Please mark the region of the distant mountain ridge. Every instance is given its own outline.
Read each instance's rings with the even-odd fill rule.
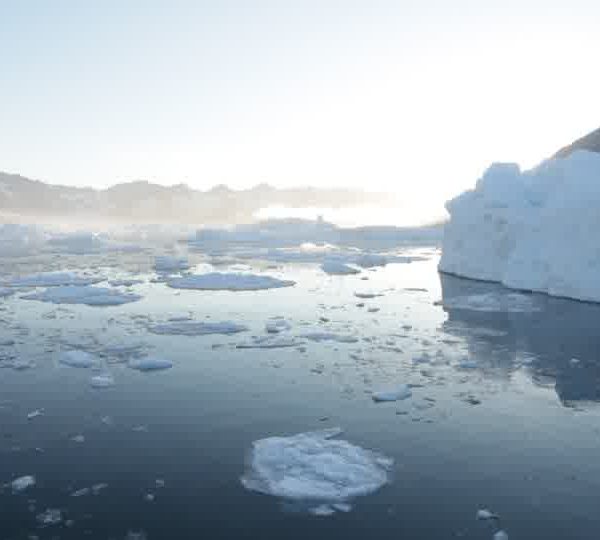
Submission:
[[[569,145],[560,149],[553,157],[558,158],[562,158],[566,157],[577,150],[585,150],[600,153],[600,128],[578,139]]]
[[[132,223],[156,223],[167,222],[197,224],[233,224],[250,222],[257,211],[268,206],[341,208],[369,205],[386,206],[390,200],[389,195],[363,192],[358,190],[307,188],[278,189],[267,184],[260,184],[248,190],[233,190],[221,184],[206,191],[195,190],[184,184],[163,186],[145,181],[123,183],[101,190],[54,185],[24,177],[20,175],[0,172],[0,217],[17,216],[22,218],[80,220],[111,220]]]

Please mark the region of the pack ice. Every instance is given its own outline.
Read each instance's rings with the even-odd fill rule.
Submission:
[[[255,441],[252,446],[248,459],[246,471],[241,478],[242,485],[249,490],[283,498],[281,499],[307,503],[307,509],[319,515],[328,515],[338,509],[349,510],[348,502],[360,496],[364,496],[376,491],[389,482],[393,460],[375,452],[367,450],[343,440],[332,439],[341,433],[340,429],[335,428],[312,432],[303,433],[288,437],[271,437]]]
[[[227,290],[236,291],[257,290],[286,287],[295,285],[294,281],[286,280],[282,280],[270,276],[262,275],[235,273],[221,273],[215,272],[213,273],[191,275],[172,279],[167,282],[168,286],[179,289],[214,290]]]
[[[445,229],[442,256],[439,267],[441,271],[469,278],[500,282],[511,288],[542,292],[552,295],[590,301],[600,302],[600,237],[597,233],[600,227],[600,154],[581,150],[563,158],[547,160],[533,170],[522,172],[517,164],[493,164],[477,183],[475,189],[467,191],[447,203],[450,220]]]

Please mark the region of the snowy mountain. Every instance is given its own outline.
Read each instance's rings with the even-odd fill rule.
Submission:
[[[195,190],[183,184],[167,187],[143,181],[118,184],[107,189],[100,190],[52,185],[18,175],[0,172],[0,217],[8,218],[15,217],[34,219],[65,219],[77,221],[91,221],[112,220],[133,223],[149,223],[168,222],[198,224],[230,224],[250,222],[256,211],[269,206],[302,207],[324,207],[335,208],[354,207],[368,204],[385,206],[390,197],[385,195],[342,189],[326,189],[308,188],[278,189],[266,184],[260,184],[250,189],[237,191],[221,185],[206,191]]]
[[[585,150],[600,153],[600,128],[592,132],[577,140],[571,144],[559,150],[553,157],[558,158],[564,158],[571,154],[577,150]]]

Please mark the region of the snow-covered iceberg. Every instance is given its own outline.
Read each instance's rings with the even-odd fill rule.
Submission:
[[[600,237],[597,232],[600,228],[600,154],[586,151],[578,151],[563,159],[551,159],[529,171],[522,172],[517,164],[494,164],[487,170],[474,189],[465,192],[446,204],[451,219],[445,229],[443,252],[439,267],[441,271],[469,278],[500,282],[511,288],[541,292],[551,295],[590,301],[600,302]]]
[[[343,440],[332,439],[342,431],[335,428],[300,434],[288,437],[268,437],[254,442],[248,459],[247,468],[241,479],[243,486],[250,490],[282,498],[291,501],[306,502],[309,510],[315,510],[316,515],[328,515],[337,509],[337,505],[342,504],[341,511],[347,511],[351,507],[347,503],[357,497],[367,495],[376,491],[390,482],[390,471],[393,464],[393,460],[375,452],[367,450]]]

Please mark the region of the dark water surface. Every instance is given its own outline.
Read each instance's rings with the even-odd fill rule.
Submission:
[[[367,272],[368,282],[354,276],[330,277],[309,266],[286,266],[280,273],[298,283],[293,288],[246,293],[175,291],[157,282],[133,287],[145,299],[120,307],[57,306],[13,297],[0,301],[0,341],[11,339],[16,344],[0,346],[0,428],[0,484],[26,474],[36,475],[37,485],[17,495],[7,488],[0,492],[0,538],[123,539],[129,531],[144,531],[149,540],[216,538],[330,538],[491,539],[497,528],[474,518],[478,508],[488,508],[501,516],[501,525],[512,539],[596,539],[600,526],[597,498],[600,491],[600,306],[527,294],[513,310],[509,292],[493,285],[438,276],[434,259]],[[394,458],[393,481],[375,493],[356,499],[351,512],[322,517],[288,510],[279,499],[245,490],[240,481],[252,441],[274,435],[288,435],[334,426],[344,428],[343,439]],[[115,387],[97,391],[89,386],[92,370],[59,366],[56,355],[65,348],[81,348],[99,354],[115,343],[132,345],[174,361],[172,370],[139,374],[109,355],[104,360],[115,379]],[[358,336],[358,343],[304,342],[302,347],[269,350],[235,348],[263,334],[266,320],[280,314],[292,323],[291,336],[318,330]],[[230,320],[248,325],[251,331],[232,336],[161,336],[148,333],[148,324],[183,314],[202,320]],[[412,398],[394,403],[374,404],[370,392],[393,383],[414,384]],[[484,294],[508,309],[496,311],[444,307],[438,302]],[[40,528],[35,516],[48,508],[62,509],[63,522]],[[98,493],[72,498],[73,491],[101,483],[109,485]],[[384,293],[361,306],[353,292],[367,290]],[[12,369],[15,359],[32,362],[30,369]],[[28,420],[28,413],[43,408],[42,415]],[[431,356],[425,362],[414,362],[424,351]]]

